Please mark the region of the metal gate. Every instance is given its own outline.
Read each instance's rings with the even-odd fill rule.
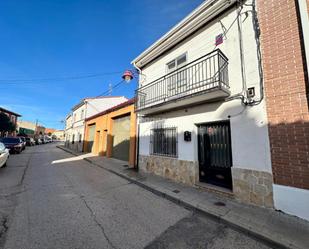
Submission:
[[[232,185],[231,169],[232,165],[231,141],[230,130],[230,125],[229,121],[220,122],[210,123],[198,125],[198,144],[199,166],[199,173],[200,181],[231,189]]]

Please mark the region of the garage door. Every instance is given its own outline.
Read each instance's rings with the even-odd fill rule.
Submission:
[[[95,124],[91,125],[88,126],[88,131],[87,146],[87,151],[85,152],[92,152],[92,149],[94,141],[95,128]]]
[[[113,120],[113,146],[112,157],[122,160],[127,161],[129,160],[130,137],[130,136],[130,115],[119,118]]]

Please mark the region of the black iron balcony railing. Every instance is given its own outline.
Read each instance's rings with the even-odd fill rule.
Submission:
[[[187,64],[140,88],[136,90],[136,110],[138,111],[150,107],[181,98],[198,94],[216,89],[229,89],[228,70],[228,58],[218,49]]]

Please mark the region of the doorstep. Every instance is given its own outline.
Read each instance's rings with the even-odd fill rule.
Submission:
[[[202,186],[192,187],[174,182],[164,178],[152,174],[142,173],[132,169],[123,166],[125,162],[119,160],[101,157],[84,158],[92,164],[109,171],[156,194],[192,210],[200,212],[225,224],[259,239],[267,243],[274,248],[305,249],[309,249],[309,222],[271,209],[262,208],[240,203],[221,194],[214,194],[217,190],[209,192],[209,186],[202,184]],[[72,154],[78,155],[66,148],[65,150]],[[62,145],[56,147],[64,149]]]
[[[224,197],[232,199],[234,198],[234,194],[232,190],[217,186],[206,183],[200,182],[199,182],[195,184],[196,187],[212,193],[217,194]]]

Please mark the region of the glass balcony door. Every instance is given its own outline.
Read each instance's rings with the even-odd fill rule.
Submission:
[[[167,73],[171,73],[169,78],[167,79],[168,89],[168,97],[174,96],[178,94],[186,91],[187,85],[187,70],[183,70],[177,71],[177,69],[178,69],[185,65],[187,61],[187,54],[183,54],[167,64]]]

